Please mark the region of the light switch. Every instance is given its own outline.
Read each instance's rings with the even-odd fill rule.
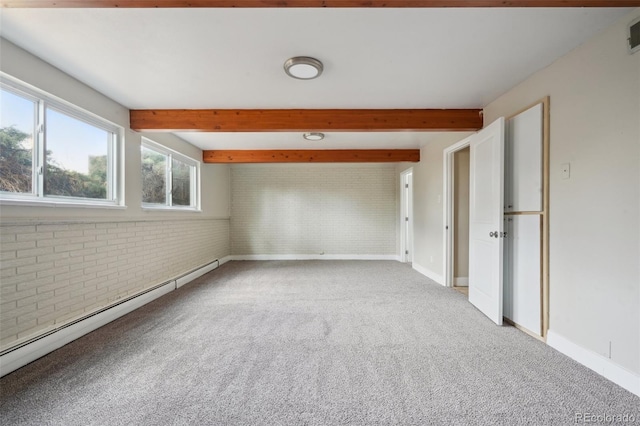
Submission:
[[[564,163],[562,164],[561,165],[561,175],[562,179],[569,179],[570,177],[570,163]]]

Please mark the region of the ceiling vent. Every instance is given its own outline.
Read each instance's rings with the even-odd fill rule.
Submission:
[[[630,23],[629,28],[629,36],[628,40],[629,44],[629,49],[630,53],[635,53],[640,51],[640,17]]]

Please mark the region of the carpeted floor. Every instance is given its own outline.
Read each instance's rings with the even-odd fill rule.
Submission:
[[[440,287],[402,263],[373,261],[272,261],[268,262],[232,262],[106,326],[5,377],[0,380],[0,418],[3,425],[159,425],[184,424],[233,425],[481,425],[500,424],[564,425],[575,424],[576,414],[631,415],[640,423],[640,399],[540,342],[511,327],[496,327],[453,289]]]

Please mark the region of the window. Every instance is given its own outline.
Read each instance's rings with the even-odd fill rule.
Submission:
[[[117,153],[119,149],[121,128],[81,109],[14,81],[3,77],[0,81],[0,196],[1,200],[30,201],[48,201],[65,204],[98,205],[120,205],[122,197],[118,190],[117,174]]]
[[[147,139],[143,138],[141,150],[142,188],[142,199],[143,207],[150,208],[167,208],[199,210],[199,193],[198,189],[199,173],[199,162],[153,142]]]

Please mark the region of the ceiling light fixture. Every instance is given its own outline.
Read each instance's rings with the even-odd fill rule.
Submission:
[[[287,75],[297,79],[308,80],[316,78],[322,74],[323,68],[323,64],[318,60],[314,58],[300,56],[302,57],[293,57],[284,62],[284,68]]]
[[[303,134],[304,139],[311,141],[319,141],[323,139],[325,135],[323,133],[317,132],[309,132]]]

